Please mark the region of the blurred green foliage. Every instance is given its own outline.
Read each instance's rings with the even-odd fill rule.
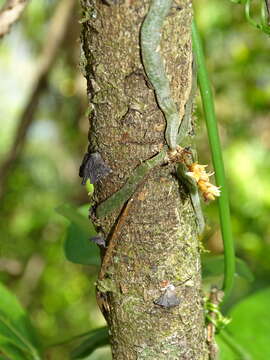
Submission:
[[[78,168],[87,145],[87,133],[88,129],[86,87],[82,75],[78,72],[79,56],[79,26],[74,26],[70,37],[61,50],[53,70],[50,74],[47,90],[43,95],[33,124],[29,130],[26,145],[14,171],[9,178],[5,196],[0,206],[1,216],[0,280],[8,286],[28,311],[44,344],[54,344],[103,325],[104,321],[96,305],[94,287],[97,271],[97,267],[75,265],[64,259],[63,242],[70,224],[54,210],[65,202],[78,207],[89,201],[86,190],[79,185]],[[203,36],[208,68],[212,80],[229,184],[233,227],[237,255],[248,263],[255,277],[255,281],[251,283],[241,277],[237,280],[231,306],[247,295],[269,286],[270,270],[270,224],[268,217],[270,202],[270,160],[269,155],[270,133],[269,108],[270,98],[269,39],[266,35],[250,26],[245,19],[242,6],[226,0],[195,0],[194,4],[198,24]],[[0,138],[0,163],[9,151],[20,115],[30,91],[37,57],[42,46],[47,41],[46,34],[49,21],[54,11],[57,0],[31,1],[20,22],[13,26],[11,33],[1,40],[0,47],[1,105],[0,109],[3,120]],[[204,244],[214,253],[222,254],[222,245],[218,227],[218,220],[216,204],[205,206],[209,227]],[[211,164],[201,106],[198,98],[197,115],[198,131],[198,151],[200,163]],[[49,348],[50,356],[59,360],[68,358],[68,354],[74,343]],[[108,350],[99,349],[90,359],[109,359]],[[80,9],[74,23],[78,24]]]
[[[96,306],[94,284],[97,271],[97,267],[84,267],[70,263],[65,258],[63,250],[63,242],[70,223],[54,210],[64,203],[73,203],[76,207],[88,202],[87,192],[80,184],[78,170],[83,154],[87,147],[87,135],[88,129],[86,84],[78,68],[80,60],[79,35],[79,13],[79,8],[74,20],[73,34],[60,51],[55,65],[49,76],[48,87],[42,96],[35,120],[28,132],[26,145],[14,171],[9,178],[5,196],[0,206],[1,216],[0,280],[6,284],[12,292],[16,294],[27,309],[41,337],[44,345],[59,342],[104,324],[103,318]],[[1,86],[3,95],[1,101],[1,113],[5,121],[0,134],[0,163],[4,159],[10,148],[22,110],[29,94],[36,68],[36,61],[42,45],[50,40],[46,38],[46,32],[57,1],[31,1],[21,20],[12,27],[12,31],[2,39],[0,44]],[[67,359],[70,348],[69,345],[50,349],[52,358]]]
[[[215,97],[217,115],[219,123],[224,152],[226,172],[229,184],[233,229],[237,255],[247,261],[255,276],[255,281],[248,286],[241,278],[237,280],[234,293],[234,301],[259,288],[269,285],[270,265],[270,226],[268,218],[270,192],[268,186],[270,174],[269,151],[270,126],[269,119],[270,84],[270,73],[268,68],[269,38],[263,33],[255,29],[246,22],[242,6],[227,1],[205,0],[195,1],[195,12],[199,27],[203,36],[207,63],[211,78]],[[221,239],[217,224],[218,220],[216,203],[205,208],[210,226],[206,244],[211,250],[218,253],[222,251]],[[201,103],[197,109],[199,159],[201,163],[211,163],[202,115]]]

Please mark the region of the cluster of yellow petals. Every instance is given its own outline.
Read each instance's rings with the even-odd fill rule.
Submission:
[[[196,181],[205,201],[208,201],[215,200],[215,196],[216,197],[220,196],[221,190],[220,192],[220,188],[210,183],[209,178],[209,177],[213,175],[215,173],[207,173],[204,169],[208,166],[206,165],[201,165],[197,163],[192,163],[192,164],[188,166],[189,172],[186,173]]]

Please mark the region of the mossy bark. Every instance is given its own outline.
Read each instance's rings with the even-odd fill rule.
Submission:
[[[150,359],[170,359],[203,360],[208,358],[206,349],[200,267],[200,249],[194,213],[189,196],[176,180],[174,164],[154,168],[139,186],[124,210],[119,209],[105,218],[96,219],[107,237],[116,243],[105,276],[98,281],[99,302],[102,296],[102,308],[110,328],[113,359],[121,360]],[[95,186],[94,200],[99,204],[120,189],[138,164],[158,153],[164,146],[165,119],[157,104],[154,92],[145,75],[140,55],[139,33],[141,25],[149,6],[149,0],[128,0],[104,2],[100,0],[81,0],[83,10],[82,29],[83,63],[87,80],[90,110],[89,152],[98,151],[113,171],[110,175]],[[167,73],[170,80],[172,95],[179,111],[179,117],[183,116],[192,81],[191,1],[176,0],[162,28],[161,53],[165,60]],[[168,308],[155,305],[155,301],[163,294],[162,289],[167,282],[175,286],[175,295],[180,301],[179,305]],[[115,225],[121,218],[121,227]],[[111,235],[117,230],[116,236]]]

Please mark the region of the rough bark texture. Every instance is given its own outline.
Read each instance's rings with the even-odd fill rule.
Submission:
[[[176,179],[174,165],[163,165],[152,170],[129,201],[126,210],[119,209],[110,216],[97,220],[108,239],[112,237],[113,227],[122,215],[121,226],[117,226],[117,234],[113,238],[116,243],[110,265],[104,278],[98,282],[98,291],[103,297],[103,311],[110,327],[113,358],[118,360],[153,359],[184,359],[188,360],[207,359],[201,286],[200,263],[200,249],[193,209],[189,197]],[[90,113],[89,152],[98,151],[113,171],[107,178],[95,186],[95,200],[98,204],[120,189],[136,166],[158,153],[165,143],[164,138],[165,122],[164,117],[157,105],[154,93],[145,76],[140,56],[139,33],[141,25],[149,6],[149,0],[130,0],[103,2],[99,0],[82,0],[83,13],[82,26],[83,64],[87,80],[91,114]],[[162,29],[161,51],[166,63],[166,70],[170,79],[172,94],[179,110],[179,117],[183,116],[191,85],[192,66],[191,24],[192,16],[191,1],[177,0],[174,5]],[[154,303],[164,293],[161,289],[167,281],[176,287],[176,295],[180,302],[179,306],[164,308]]]

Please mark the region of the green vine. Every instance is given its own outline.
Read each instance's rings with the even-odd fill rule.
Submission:
[[[217,334],[218,333],[231,322],[231,319],[223,316],[219,308],[218,304],[212,303],[209,299],[205,299],[205,316],[207,323],[211,323],[215,326],[215,330]]]
[[[197,65],[198,76],[198,80],[205,116],[208,134],[215,172],[217,186],[221,186],[221,195],[218,200],[220,223],[224,248],[224,281],[223,285],[224,297],[223,301],[225,302],[229,297],[233,287],[235,268],[235,259],[233,239],[230,218],[229,200],[221,148],[218,132],[212,92],[204,57],[202,45],[195,21],[193,21],[192,28],[192,32],[193,48]],[[230,0],[235,3],[240,3],[245,5],[245,14],[249,23],[269,35],[270,34],[269,17],[269,13],[268,2],[261,0],[261,22],[257,23],[251,16],[251,0]]]
[[[221,195],[218,199],[219,213],[220,223],[224,248],[224,281],[223,285],[224,297],[224,301],[226,301],[230,295],[233,286],[235,269],[235,256],[230,217],[228,190],[226,182],[221,146],[218,131],[213,98],[211,87],[206,67],[202,45],[195,21],[193,21],[192,28],[192,34],[193,48],[197,66],[198,81],[203,105],[207,128],[209,141],[210,145],[215,173],[216,182],[217,186],[221,187]]]
[[[231,2],[239,4],[243,4],[245,9],[245,15],[248,22],[253,26],[259,29],[268,35],[270,35],[270,24],[269,26],[270,20],[270,16],[269,12],[270,12],[269,6],[267,0],[260,0],[260,22],[255,21],[251,15],[251,6],[252,0],[231,0]]]

